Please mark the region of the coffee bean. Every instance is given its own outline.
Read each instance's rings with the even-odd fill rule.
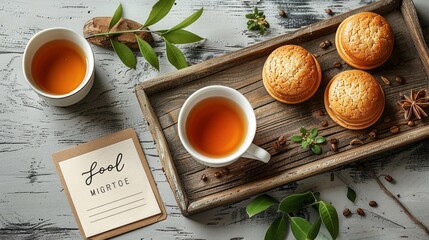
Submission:
[[[284,145],[286,142],[286,137],[283,135],[282,135],[278,138],[277,142],[281,145]]]
[[[358,138],[355,138],[350,141],[350,145],[360,145],[364,144],[364,142]]]
[[[390,131],[392,134],[396,134],[400,132],[400,128],[399,127],[395,125],[396,126],[392,126],[390,129]]]
[[[279,142],[278,141],[274,141],[272,145],[274,150],[277,151],[279,151],[281,148],[281,146]]]
[[[373,207],[377,207],[378,205],[376,201],[370,201],[369,204],[369,206]]]
[[[205,175],[204,173],[201,177],[202,182],[203,181],[206,181],[207,179],[206,173]]]
[[[321,126],[323,127],[327,127],[328,126],[328,122],[324,120],[324,121],[321,122]]]
[[[389,175],[387,175],[384,177],[386,181],[391,182],[393,181],[393,178]]]
[[[329,142],[332,144],[337,144],[338,142],[339,141],[335,138],[331,138],[330,140],[329,138]]]
[[[338,151],[337,144],[333,143],[331,143],[331,148],[333,152],[337,152]]]
[[[319,47],[323,49],[327,48],[327,46],[325,42],[321,42],[319,45]]]
[[[407,125],[410,127],[414,127],[415,126],[415,122],[411,120],[407,122]]]
[[[346,208],[343,210],[343,214],[346,218],[347,217],[351,216],[351,212],[350,209]]]
[[[334,65],[335,68],[341,68],[342,66],[343,65],[339,62],[335,62]]]
[[[400,76],[396,76],[395,78],[395,82],[396,82],[401,85],[404,84],[404,79]]]
[[[390,80],[387,78],[383,76],[381,76],[382,81],[387,85],[391,85]]]
[[[317,110],[316,113],[318,116],[324,116],[325,115],[323,111],[321,110]]]
[[[329,40],[325,40],[324,43],[325,43],[327,47],[331,47],[332,46],[332,42]]]
[[[218,178],[222,177],[222,173],[220,172],[215,172],[214,176],[217,178]]]
[[[376,139],[377,135],[377,131],[378,130],[374,129],[370,131],[368,135],[371,140]]]
[[[287,17],[286,12],[284,10],[280,10],[279,12],[279,16],[285,18]]]
[[[358,215],[363,216],[365,215],[365,213],[363,209],[361,208],[357,208],[356,211]]]
[[[325,13],[327,13],[327,14],[332,16],[334,13],[332,10],[333,9],[325,9]]]

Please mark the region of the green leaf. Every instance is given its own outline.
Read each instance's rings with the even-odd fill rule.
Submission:
[[[247,14],[244,16],[248,19],[252,19],[255,18],[255,14],[251,13]]]
[[[282,216],[276,219],[270,226],[267,231],[265,235],[265,240],[284,240],[286,236],[287,231],[286,220],[285,216],[282,213]]]
[[[194,13],[178,24],[172,28],[168,30],[168,32],[172,32],[176,30],[182,29],[190,25],[196,21],[201,16],[203,12],[203,8],[200,9]]]
[[[314,128],[311,130],[310,136],[308,137],[312,138],[315,138],[318,134],[318,129]]]
[[[348,186],[347,197],[353,204],[355,202],[356,198],[356,192],[352,189],[349,187]]]
[[[321,224],[321,217],[317,218],[316,222],[311,226],[310,230],[308,230],[306,240],[314,240],[317,236],[320,230]]]
[[[175,1],[176,0],[160,0],[153,6],[148,18],[144,24],[143,26],[146,27],[152,25],[156,23],[166,16],[171,9]]]
[[[196,42],[203,40],[204,39],[195,34],[185,30],[179,29],[181,30],[177,30],[163,34],[163,37],[169,41],[170,43],[177,44],[184,44]]]
[[[137,61],[135,56],[129,47],[122,43],[118,42],[114,40],[110,40],[114,50],[120,59],[127,67],[135,69],[136,67]]]
[[[290,219],[291,229],[294,236],[296,240],[306,240],[307,238],[307,232],[311,229],[312,225],[307,220],[300,217],[291,217]]]
[[[319,143],[323,143],[327,140],[325,138],[321,136],[317,136],[315,140],[317,142],[315,143],[321,144]]]
[[[300,132],[303,134],[301,135],[305,135],[307,132],[307,130],[306,129],[301,127],[300,130]]]
[[[121,19],[122,15],[122,7],[120,3],[116,10],[109,24],[109,26],[108,30],[110,30],[113,26],[117,24],[117,22]]]
[[[321,154],[322,151],[320,146],[316,144],[314,145],[312,145],[311,148],[312,152],[318,155]]]
[[[300,136],[295,135],[291,137],[291,141],[298,143],[302,141],[304,139]]]
[[[257,197],[247,205],[246,209],[247,215],[248,213],[249,218],[259,213],[264,211],[273,205],[279,203],[277,200],[269,196],[264,194]]]
[[[285,213],[293,213],[298,211],[305,206],[315,202],[315,200],[312,193],[310,192],[305,192],[307,193],[296,194],[290,195],[283,199],[280,204],[278,210]]]
[[[337,238],[339,231],[339,225],[338,216],[336,210],[333,206],[326,202],[320,200],[319,205],[319,213],[322,220],[327,229],[331,236],[334,240]]]
[[[301,144],[302,148],[307,149],[309,145],[310,144],[306,141],[302,141]]]
[[[257,14],[258,14],[258,8],[256,7],[254,7],[254,13]]]
[[[141,53],[148,63],[152,66],[159,71],[159,61],[155,51],[150,45],[149,43],[148,43],[137,35],[135,35],[135,37],[137,40],[138,45]]]
[[[169,42],[165,39],[166,47],[167,57],[170,63],[178,69],[181,69],[187,67],[188,65],[184,56],[182,52],[175,46]]]

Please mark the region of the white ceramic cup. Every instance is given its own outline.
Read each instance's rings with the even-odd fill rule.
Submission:
[[[270,160],[271,156],[268,152],[252,143],[256,132],[256,118],[252,107],[247,99],[240,93],[234,89],[228,87],[217,85],[213,85],[200,89],[194,93],[186,100],[179,113],[178,122],[178,127],[179,137],[184,147],[191,155],[195,160],[204,165],[212,167],[221,167],[232,163],[242,157],[254,159],[267,163]],[[229,99],[236,103],[242,110],[247,121],[247,130],[246,135],[242,144],[236,151],[224,157],[215,158],[204,155],[197,151],[190,143],[186,134],[186,124],[187,118],[192,108],[201,101],[211,97],[224,97]]]
[[[23,59],[22,63],[23,71],[26,80],[32,89],[37,92],[40,97],[50,104],[56,106],[68,106],[76,103],[85,97],[92,87],[94,79],[94,56],[91,47],[84,37],[69,29],[57,27],[59,28],[51,28],[43,30],[32,37],[29,41],[24,51]],[[34,82],[31,71],[32,60],[37,50],[46,43],[55,40],[59,40],[61,39],[68,40],[80,47],[86,58],[87,67],[85,77],[79,86],[72,91],[66,94],[52,94],[43,90]]]

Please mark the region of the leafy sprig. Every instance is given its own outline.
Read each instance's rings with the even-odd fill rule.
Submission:
[[[291,141],[298,143],[301,143],[302,148],[306,149],[310,148],[314,154],[321,154],[322,151],[320,146],[318,145],[327,142],[325,138],[321,136],[318,136],[318,129],[314,128],[310,131],[304,128],[300,128],[300,131],[301,135],[295,135],[291,137]]]
[[[86,37],[87,39],[93,37],[106,36],[110,38],[110,42],[115,52],[123,63],[128,67],[135,69],[136,67],[137,61],[136,57],[130,48],[123,43],[112,39],[111,37],[126,33],[134,33],[139,49],[142,55],[150,65],[159,71],[159,61],[155,51],[150,44],[136,34],[139,32],[148,32],[160,36],[166,45],[166,52],[168,61],[175,67],[179,69],[187,67],[188,65],[184,55],[179,48],[173,44],[185,44],[197,42],[203,40],[203,38],[195,34],[184,29],[196,21],[203,14],[203,7],[176,25],[169,29],[165,30],[150,30],[147,28],[163,19],[169,12],[174,4],[175,0],[160,0],[154,4],[148,17],[144,24],[140,28],[131,30],[119,31],[112,32],[111,29],[121,20],[123,13],[122,5],[119,4],[109,24],[108,32],[93,34]]]
[[[338,215],[336,209],[331,204],[318,199],[320,194],[313,192],[305,192],[307,193],[289,195],[280,202],[273,198],[267,195],[262,195],[257,197],[247,205],[246,210],[249,217],[251,217],[266,210],[274,205],[278,205],[278,213],[280,213],[279,217],[275,219],[268,229],[265,235],[265,240],[284,240],[287,233],[287,221],[289,221],[292,233],[297,240],[314,240],[319,235],[323,235],[319,232],[322,224],[322,222],[334,240],[338,237],[339,227]],[[297,216],[296,213],[309,206],[317,206],[317,209],[319,216],[315,222],[311,223],[305,219]]]
[[[256,6],[253,10],[253,12],[245,15],[246,18],[249,19],[247,23],[247,28],[250,30],[259,30],[260,34],[263,35],[265,34],[266,30],[266,29],[270,27],[269,23],[266,20],[266,16],[265,16],[263,11],[259,11],[257,7]]]

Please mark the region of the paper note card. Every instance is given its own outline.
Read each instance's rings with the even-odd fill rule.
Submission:
[[[129,129],[113,134],[52,155],[62,182],[66,193],[79,226],[84,237],[93,239],[110,237],[165,219],[165,210],[163,206],[145,158],[136,135],[132,129]]]

